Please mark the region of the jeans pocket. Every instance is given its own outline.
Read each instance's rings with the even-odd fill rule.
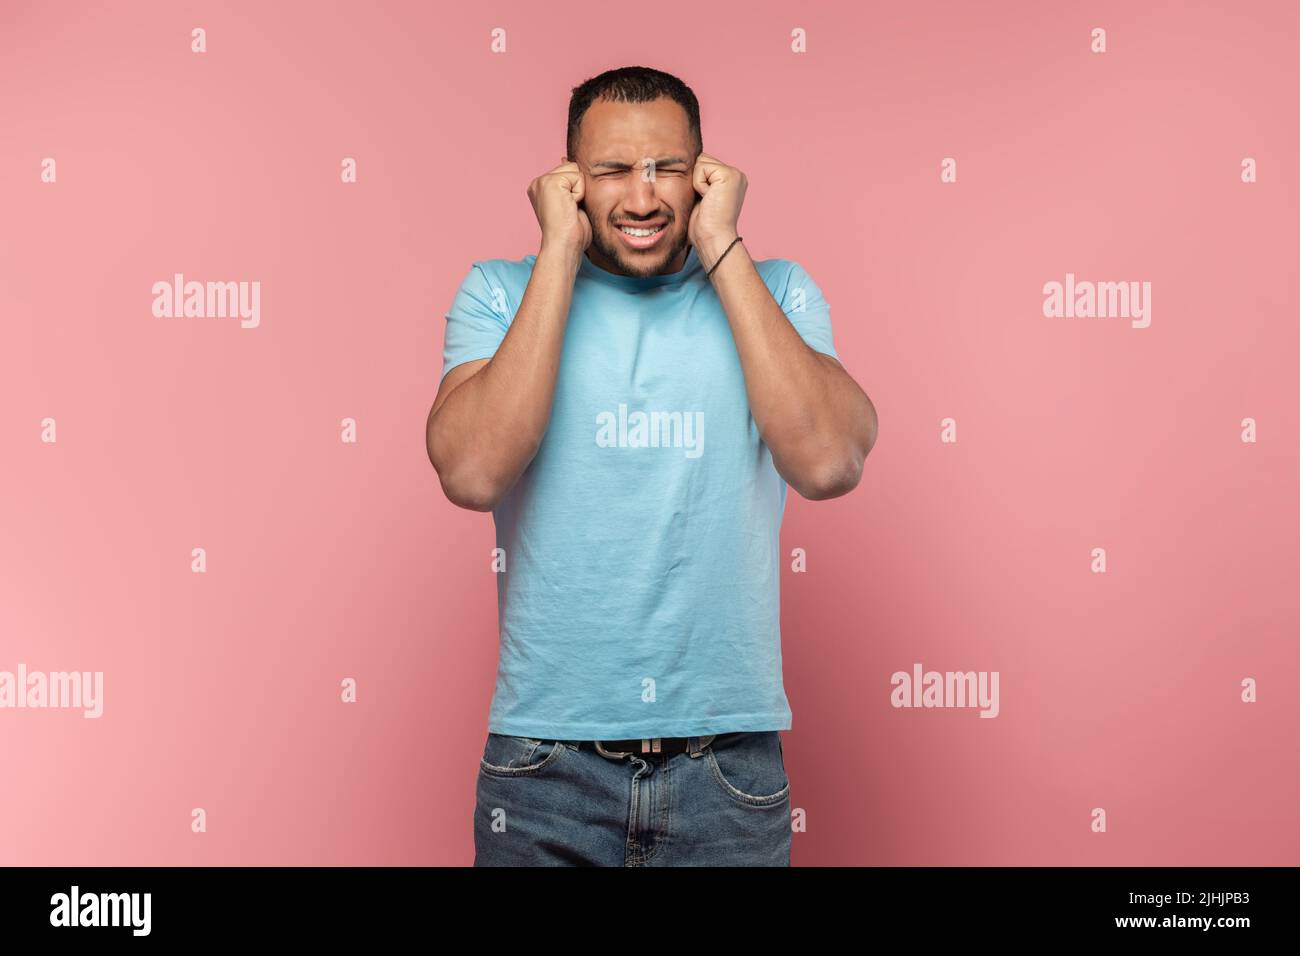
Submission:
[[[775,731],[719,734],[704,751],[712,775],[722,792],[733,801],[752,807],[776,806],[788,799],[790,784],[785,770],[779,733]]]
[[[498,734],[489,731],[480,763],[480,772],[494,777],[518,777],[536,774],[553,765],[568,749],[562,742],[554,740],[545,741],[533,738]]]

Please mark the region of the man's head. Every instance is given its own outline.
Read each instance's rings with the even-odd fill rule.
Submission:
[[[592,243],[587,253],[594,263],[609,271],[640,277],[680,271],[686,256],[690,215],[698,198],[691,181],[695,162],[702,149],[698,101],[688,86],[670,74],[644,67],[627,67],[605,72],[574,88],[570,102],[567,138],[567,158],[578,165],[584,176],[584,206],[592,225]],[[628,235],[621,227],[661,230],[648,238]]]

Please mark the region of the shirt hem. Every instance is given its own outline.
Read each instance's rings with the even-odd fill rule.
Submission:
[[[451,370],[466,363],[483,359],[492,359],[495,355],[496,349],[489,351],[486,348],[481,350],[470,352],[462,357],[457,357],[443,368],[440,378],[440,382],[444,379]]]
[[[775,713],[714,716],[706,720],[633,724],[558,723],[541,724],[510,720],[490,721],[488,729],[490,733],[544,740],[610,740],[701,736],[745,732],[786,731],[792,728],[791,714]]]

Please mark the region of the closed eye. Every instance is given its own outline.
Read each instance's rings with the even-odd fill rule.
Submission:
[[[604,179],[621,176],[634,170],[622,169],[596,174],[595,178],[600,179]],[[683,169],[666,169],[662,167],[658,167],[654,169],[654,175],[684,175],[686,171]],[[639,174],[643,171],[637,168],[636,172]]]

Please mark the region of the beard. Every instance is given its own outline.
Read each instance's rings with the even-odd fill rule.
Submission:
[[[664,270],[689,245],[689,237],[686,230],[675,236],[666,236],[662,247],[651,254],[647,254],[629,250],[616,234],[619,230],[610,223],[603,228],[593,230],[592,244],[605,259],[616,264],[622,273],[636,277],[645,277],[662,274]],[[665,230],[671,230],[676,222],[675,217],[665,226]]]

